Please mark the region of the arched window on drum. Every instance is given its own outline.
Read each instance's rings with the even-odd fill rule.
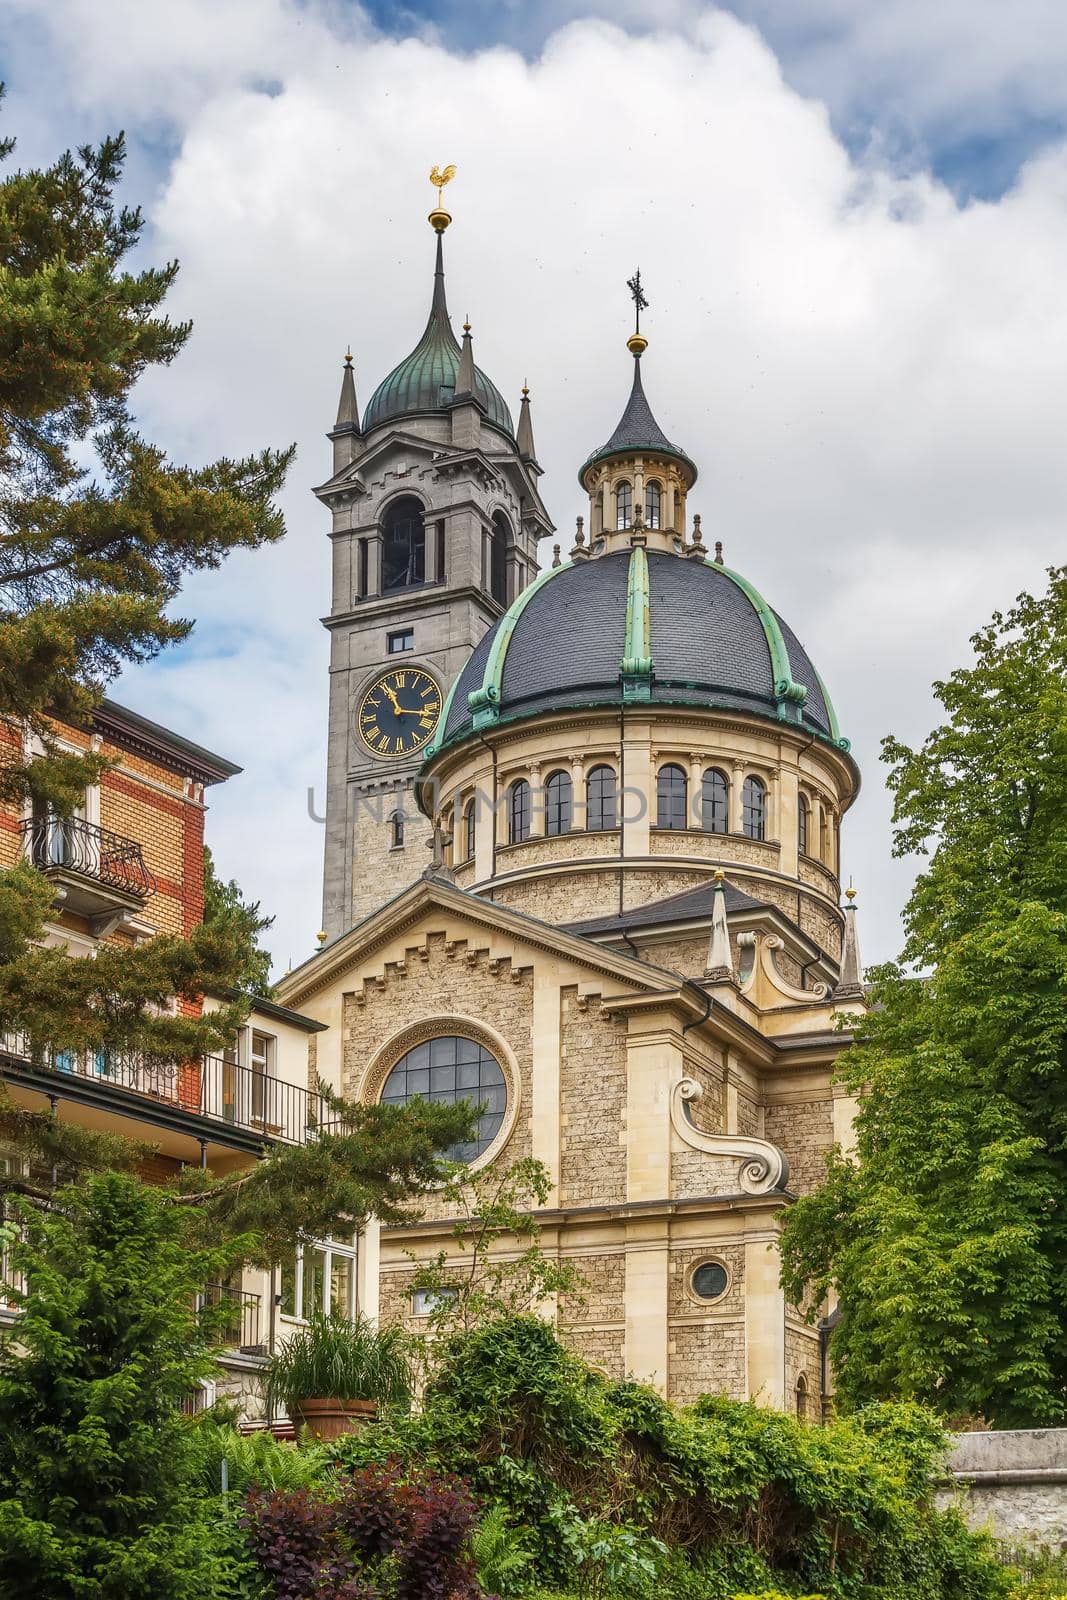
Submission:
[[[742,792],[742,824],[744,833],[749,839],[764,840],[766,833],[766,787],[761,779],[753,774],[745,779]]]
[[[667,764],[660,769],[657,778],[657,828],[675,830],[684,829],[688,826],[687,809],[687,780],[685,771],[677,764]]]

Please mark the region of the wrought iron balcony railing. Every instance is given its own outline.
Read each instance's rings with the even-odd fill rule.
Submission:
[[[23,1035],[0,1036],[0,1068],[17,1074],[21,1068],[96,1082],[103,1098],[111,1085],[145,1098],[145,1118],[151,1121],[151,1107],[161,1106],[203,1117],[223,1125],[287,1143],[302,1144],[318,1128],[334,1120],[322,1095],[222,1057],[207,1056],[184,1063],[164,1062],[137,1054],[102,1050],[82,1052],[37,1046]]]
[[[142,900],[155,892],[156,883],[144,860],[140,843],[78,818],[63,819],[51,816],[37,816],[22,822],[27,857],[35,867],[47,873],[69,872]]]
[[[225,1332],[234,1348],[245,1354],[260,1354],[264,1352],[260,1324],[261,1295],[226,1284],[208,1284],[200,1297],[200,1303],[212,1306],[222,1305],[226,1307]]]

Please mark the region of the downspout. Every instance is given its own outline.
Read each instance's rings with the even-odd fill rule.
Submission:
[[[695,984],[690,986],[701,994],[705,1002],[705,1010],[703,1016],[692,1019],[687,1023],[683,1025],[682,1032],[683,1039],[689,1030],[707,1022],[710,1017],[714,1003],[712,996]]]

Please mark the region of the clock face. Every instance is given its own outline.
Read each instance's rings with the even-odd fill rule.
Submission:
[[[374,756],[393,759],[409,756],[421,749],[430,740],[439,719],[442,704],[440,687],[425,671],[415,667],[397,667],[381,673],[364,695],[358,708],[358,726],[361,739]]]

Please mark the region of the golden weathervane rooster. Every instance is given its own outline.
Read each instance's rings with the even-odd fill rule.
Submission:
[[[457,171],[455,164],[448,164],[442,171],[436,164],[429,175],[431,183],[436,187],[438,194],[438,204],[440,204],[443,187],[449,183]]]

